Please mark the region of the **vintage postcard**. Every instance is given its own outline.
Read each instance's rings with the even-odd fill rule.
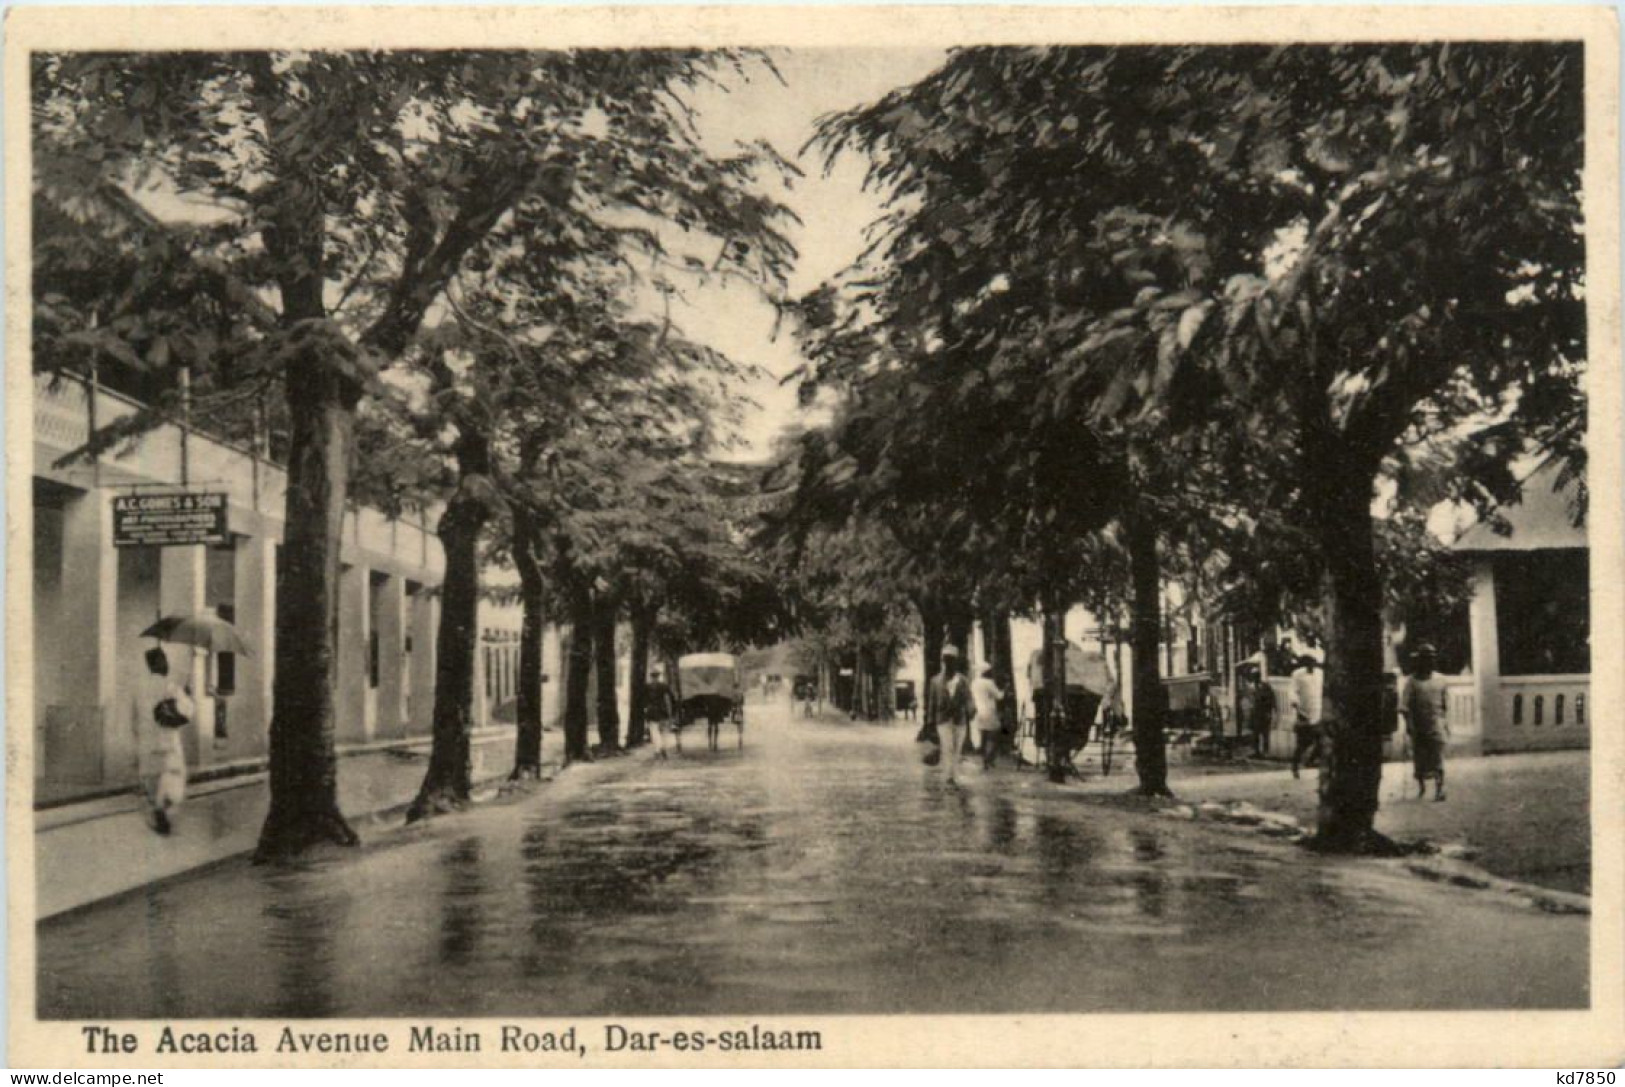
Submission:
[[[19,8],[6,20],[6,651],[9,1064],[20,1067],[1611,1066],[1625,1059],[1620,331],[1617,23],[1606,8]]]

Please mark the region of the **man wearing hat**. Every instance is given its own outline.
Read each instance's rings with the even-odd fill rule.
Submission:
[[[1436,650],[1430,643],[1422,642],[1411,651],[1412,672],[1400,701],[1400,709],[1406,720],[1406,727],[1411,742],[1415,777],[1418,785],[1418,800],[1425,796],[1428,779],[1435,781],[1435,801],[1445,801],[1443,751],[1447,734],[1446,704],[1447,687],[1434,673]]]
[[[978,677],[970,686],[970,692],[974,707],[975,714],[970,726],[972,747],[981,754],[984,769],[992,769],[996,758],[998,736],[1001,726],[998,709],[1005,696],[993,677],[993,667],[991,662],[985,662],[978,668]]]
[[[676,699],[666,682],[661,668],[655,667],[650,670],[648,680],[644,690],[644,716],[651,737],[654,741],[656,749],[654,758],[667,760],[666,729],[675,717]]]
[[[1296,670],[1292,673],[1292,701],[1294,720],[1295,747],[1291,762],[1293,778],[1299,777],[1300,762],[1314,767],[1318,761],[1320,747],[1323,698],[1323,675],[1319,660],[1306,653],[1298,657]]]
[[[969,686],[963,674],[958,650],[949,644],[942,649],[940,670],[930,680],[930,695],[927,705],[927,724],[935,726],[940,743],[941,760],[946,765],[949,782],[957,782],[957,767],[970,713]]]

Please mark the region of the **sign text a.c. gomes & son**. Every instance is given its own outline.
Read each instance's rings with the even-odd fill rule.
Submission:
[[[118,547],[155,546],[177,546],[222,543],[227,539],[227,494],[212,492],[145,493],[113,497],[113,543]]]

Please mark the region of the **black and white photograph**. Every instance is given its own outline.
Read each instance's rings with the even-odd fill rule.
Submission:
[[[1610,9],[1243,11],[1205,31],[1198,11],[855,9],[664,11],[156,11],[37,8],[7,33],[7,798],[12,1062],[48,1066],[290,1065],[1312,1063],[1620,1061],[1621,745],[1617,34]],[[1411,1048],[1292,1038],[1279,1013],[1532,1013],[1545,1017],[1379,1020]]]

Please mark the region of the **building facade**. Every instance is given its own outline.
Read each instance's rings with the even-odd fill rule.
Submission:
[[[38,376],[33,385],[32,591],[34,773],[37,799],[46,804],[129,784],[135,777],[134,693],[152,640],[140,634],[161,616],[212,612],[230,621],[246,639],[249,654],[213,653],[167,645],[171,675],[189,678],[198,707],[194,725],[184,730],[193,771],[264,760],[271,709],[278,563],[286,485],[284,472],[262,456],[167,423],[94,459],[59,466],[62,456],[84,445],[92,431],[140,411],[137,401],[72,379]],[[339,745],[350,748],[426,737],[430,729],[443,555],[430,520],[392,519],[373,509],[355,507],[344,519],[335,701]],[[114,546],[113,498],[181,492],[225,494],[227,535],[221,543],[179,546]],[[516,672],[519,618],[515,608],[483,606],[474,721],[486,725],[511,694]]]
[[[1521,502],[1502,511],[1503,531],[1485,522],[1466,531],[1454,546],[1473,563],[1473,590],[1470,616],[1473,691],[1484,753],[1589,747],[1592,712],[1589,702],[1590,658],[1590,602],[1589,551],[1585,527],[1575,524],[1573,490],[1561,485],[1557,465],[1548,463],[1526,480]]]

